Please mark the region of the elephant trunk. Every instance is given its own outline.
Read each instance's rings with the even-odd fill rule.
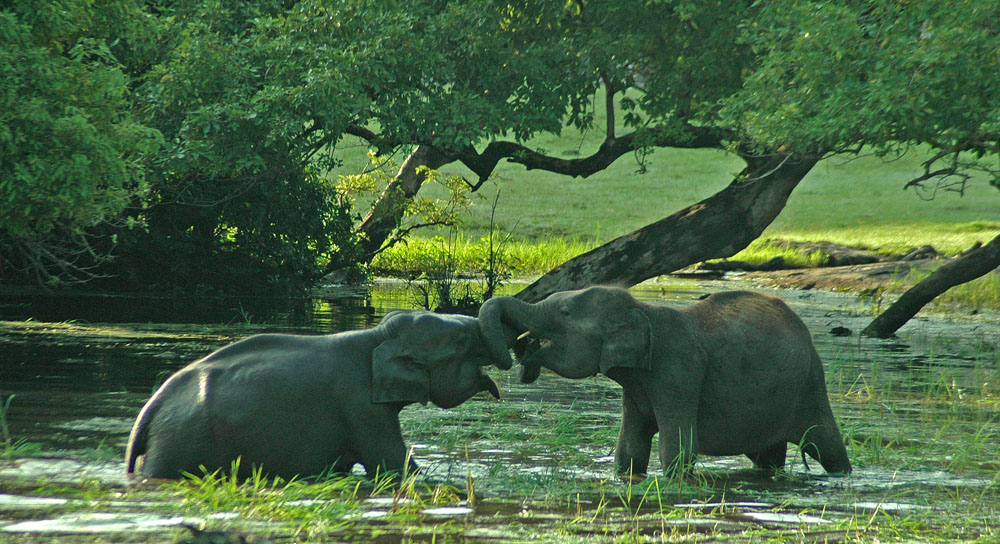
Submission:
[[[529,325],[528,312],[532,305],[511,297],[496,297],[484,302],[478,314],[480,328],[488,350],[498,367],[505,370],[510,369],[513,365],[508,348],[514,345],[520,333],[530,329]]]
[[[495,399],[499,400],[502,398],[502,394],[496,382],[489,377],[484,374],[480,380],[480,386],[481,390],[489,392]]]
[[[530,384],[537,380],[540,375],[541,370],[541,366],[537,364],[523,364],[523,362],[518,371],[518,376],[521,383]]]

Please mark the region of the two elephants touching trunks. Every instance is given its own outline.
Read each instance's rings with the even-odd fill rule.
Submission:
[[[775,469],[784,465],[787,442],[797,443],[830,473],[848,473],[852,468],[828,401],[822,366],[803,322],[778,299],[748,292],[719,293],[682,310],[640,303],[624,289],[596,287],[555,294],[535,305],[504,296],[486,301],[477,318],[421,312],[391,312],[374,328],[322,336],[260,334],[222,348],[176,372],[150,398],[135,421],[126,452],[126,472],[154,478],[177,478],[184,474],[227,469],[239,458],[241,478],[260,465],[268,475],[284,477],[349,471],[358,462],[371,474],[415,468],[401,436],[398,414],[408,404],[428,401],[443,408],[455,407],[482,390],[500,398],[499,388],[482,370],[491,363],[504,370],[511,368],[510,348],[518,358],[522,382],[533,382],[543,366],[568,379],[604,373],[623,387],[623,418],[614,456],[619,474],[636,475],[646,473],[653,434],[660,432],[660,458],[665,471],[684,470],[699,452],[712,455],[747,454],[757,467]]]

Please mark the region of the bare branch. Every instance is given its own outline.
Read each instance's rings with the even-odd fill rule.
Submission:
[[[622,155],[644,147],[660,147],[695,148],[718,147],[732,136],[729,132],[715,128],[686,125],[686,133],[669,135],[633,132],[622,137],[606,139],[595,153],[587,157],[566,159],[543,154],[521,144],[508,141],[493,141],[480,153],[470,146],[462,151],[448,154],[450,158],[460,161],[481,178],[473,189],[479,189],[502,159],[524,165],[528,170],[539,169],[575,177],[587,177],[606,168]]]
[[[433,226],[450,226],[454,223],[446,220],[438,220],[412,224],[404,227],[400,227],[393,232],[391,236],[387,237],[379,248],[371,253],[372,257],[381,253],[398,243],[404,241],[410,232],[420,229]]]
[[[10,240],[8,259],[0,252],[0,263],[14,271],[34,278],[35,283],[46,289],[55,285],[68,285],[81,284],[91,280],[108,276],[96,272],[99,266],[111,260],[110,248],[98,249],[92,245],[91,235],[66,228],[57,228],[51,232],[34,234],[28,237]]]

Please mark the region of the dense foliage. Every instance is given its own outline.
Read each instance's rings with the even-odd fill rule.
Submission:
[[[986,0],[923,0],[916,2],[871,1],[767,3],[747,28],[743,39],[752,46],[758,61],[743,90],[728,100],[726,113],[755,142],[774,147],[784,146],[803,153],[858,152],[863,146],[885,155],[896,155],[915,145],[928,144],[936,151],[925,164],[925,175],[910,183],[933,190],[941,186],[961,191],[972,170],[984,171],[993,185],[1000,186],[1000,82],[1000,4]]]
[[[272,30],[272,15],[280,13],[280,4],[229,2],[179,3],[162,8],[150,35],[137,37],[160,45],[145,71],[137,74],[135,115],[164,134],[163,150],[150,158],[148,172],[152,191],[143,207],[134,212],[146,226],[124,235],[116,275],[134,284],[185,285],[201,284],[242,291],[259,286],[306,286],[319,275],[321,261],[348,256],[351,240],[349,213],[321,175],[329,166],[324,147],[332,143],[328,133],[317,130],[309,115],[315,111],[334,118],[343,115],[339,102],[348,95],[337,78],[309,74],[309,67],[289,60],[284,33]]]
[[[136,121],[129,111],[127,81],[108,45],[125,7],[111,1],[94,8],[89,1],[67,1],[58,6],[42,1],[18,2],[0,12],[0,144],[0,273],[5,275],[19,270],[44,283],[60,280],[82,280],[92,275],[93,268],[108,254],[107,241],[92,239],[91,229],[106,222],[118,222],[125,207],[146,194],[149,186],[139,157],[154,151],[160,139],[156,131]]]
[[[922,182],[948,176],[963,182],[970,166],[998,174],[984,156],[997,156],[1000,112],[1000,9],[993,1],[798,0],[780,3],[715,0],[523,0],[515,2],[426,0],[402,3],[377,0],[224,1],[220,0],[120,0],[105,2],[36,0],[0,6],[0,66],[8,76],[0,84],[0,254],[5,272],[25,269],[46,282],[75,278],[111,250],[119,258],[101,270],[134,285],[199,283],[243,289],[256,285],[309,284],[330,260],[347,265],[357,260],[355,224],[364,214],[336,191],[334,151],[346,135],[360,137],[381,155],[423,147],[440,164],[459,161],[475,172],[474,189],[504,160],[571,176],[590,176],[622,156],[661,146],[730,149],[744,156],[781,153],[815,157],[871,149],[890,155],[920,144],[935,149]],[[604,131],[604,142],[587,156],[557,157],[532,144],[534,136],[558,133],[567,126]]]

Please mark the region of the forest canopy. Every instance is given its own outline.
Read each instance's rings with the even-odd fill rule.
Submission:
[[[468,182],[474,190],[503,160],[570,176],[591,176],[624,155],[659,147],[727,149],[747,160],[748,172],[773,172],[793,163],[801,166],[786,175],[800,179],[819,158],[869,149],[891,157],[919,144],[934,150],[916,184],[965,183],[970,169],[985,170],[1000,187],[1000,5],[987,0],[898,2],[887,0],[766,2],[621,0],[551,2],[328,0],[233,2],[219,0],[87,2],[31,0],[0,7],[0,140],[0,265],[4,278],[53,285],[105,276],[132,287],[204,284],[230,289],[308,285],[329,269],[366,262],[398,233],[406,202],[419,192],[424,170],[459,161],[478,176]],[[378,153],[413,152],[373,215],[352,207],[331,178],[337,146],[348,136],[360,138]],[[604,143],[589,157],[559,158],[531,145],[533,136],[559,133],[567,126],[604,131]],[[728,252],[744,240],[708,252]]]

